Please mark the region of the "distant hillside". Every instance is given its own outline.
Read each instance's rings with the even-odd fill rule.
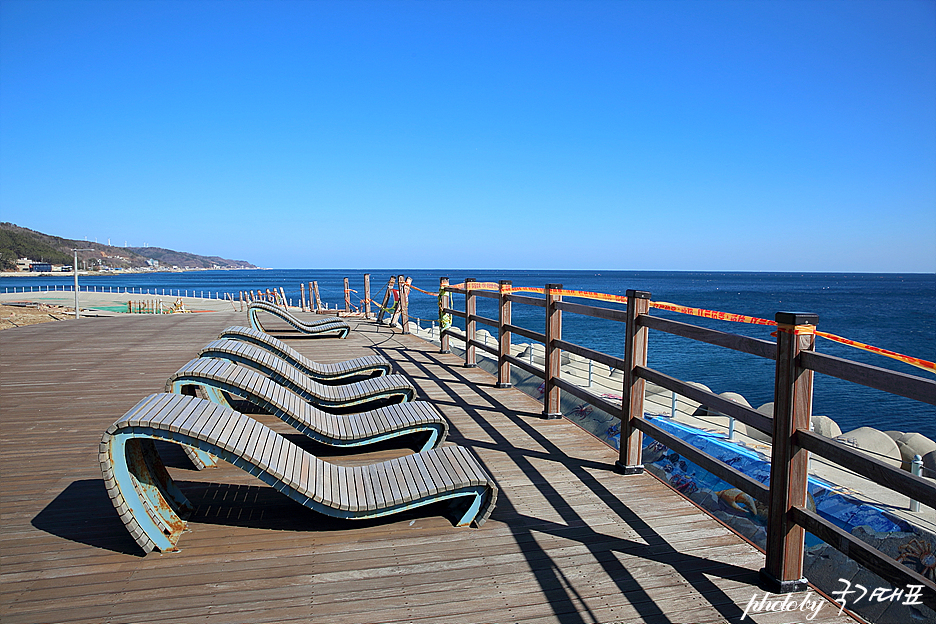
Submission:
[[[148,266],[150,260],[158,261],[160,267],[169,268],[176,266],[180,268],[257,268],[246,261],[224,259],[216,256],[205,256],[153,247],[135,248],[116,247],[92,242],[66,239],[41,233],[3,221],[0,225],[0,270],[14,270],[16,259],[23,257],[55,264],[73,264],[73,248],[82,248],[94,250],[78,252],[79,261],[88,262],[88,268],[135,268]]]
[[[219,266],[227,268],[257,268],[246,261],[230,260],[214,256],[202,256],[185,252],[181,252],[155,247],[129,247],[121,249],[128,250],[138,255],[158,261],[161,266],[171,266],[203,268],[209,268],[213,266]]]

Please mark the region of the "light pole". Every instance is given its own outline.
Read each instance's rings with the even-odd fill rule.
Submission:
[[[95,249],[85,248],[83,249],[72,249],[74,256],[73,273],[74,271],[74,283],[75,305],[75,318],[80,319],[79,296],[78,271],[77,256],[78,251],[92,251]]]

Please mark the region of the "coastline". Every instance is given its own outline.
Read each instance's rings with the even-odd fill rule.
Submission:
[[[209,271],[250,271],[254,270],[267,271],[272,269],[261,267],[213,267],[208,268],[166,269],[145,269],[135,270],[131,269],[107,271],[96,271],[78,270],[78,277],[83,277],[141,275],[158,274],[195,273]],[[56,278],[61,277],[74,278],[75,272],[53,272],[7,271],[0,273],[0,278]]]

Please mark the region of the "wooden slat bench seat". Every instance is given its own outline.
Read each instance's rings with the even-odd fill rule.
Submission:
[[[380,355],[365,356],[334,363],[319,363],[308,358],[277,338],[262,331],[246,327],[232,326],[221,332],[218,338],[247,342],[267,350],[288,362],[310,377],[324,383],[342,382],[345,378],[363,376],[381,376],[390,374],[391,363]]]
[[[261,409],[277,417],[313,440],[333,446],[352,447],[366,445],[393,438],[419,433],[422,440],[420,451],[440,446],[448,433],[448,421],[430,404],[421,400],[382,407],[374,410],[344,415],[332,414],[319,409],[294,392],[276,383],[266,376],[226,360],[207,358],[196,358],[184,365],[166,381],[166,391],[181,394],[190,394],[199,387],[210,401],[231,408],[223,393],[228,393],[247,400]]]
[[[315,335],[336,332],[339,338],[346,338],[351,328],[349,324],[337,317],[331,317],[311,322],[306,322],[296,317],[281,307],[267,302],[259,301],[249,302],[248,309],[248,317],[251,327],[257,330],[266,332],[257,316],[259,312],[264,312],[277,317],[289,324],[301,333]]]
[[[406,377],[399,375],[389,375],[371,378],[342,385],[327,385],[313,379],[287,361],[253,344],[236,340],[219,339],[209,343],[198,352],[199,357],[225,359],[260,371],[277,383],[286,387],[326,411],[339,411],[373,402],[394,403],[411,401],[415,394],[415,389]]]
[[[154,440],[164,440],[199,448],[242,469],[306,507],[330,516],[352,519],[375,518],[445,500],[452,500],[456,526],[482,525],[489,516],[497,499],[498,488],[472,454],[462,446],[448,446],[371,465],[347,467],[324,462],[255,420],[233,410],[199,398],[175,394],[152,394],[141,401],[104,432],[98,451],[105,486],[121,520],[144,552],[173,550],[187,525],[183,517],[192,511],[192,506],[173,482],[158,453]]]

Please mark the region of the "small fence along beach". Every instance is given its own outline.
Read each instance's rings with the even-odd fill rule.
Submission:
[[[513,280],[514,286],[542,287],[545,283],[558,283],[569,289],[623,295],[627,288],[651,292],[652,300],[771,319],[776,311],[789,310],[819,314],[818,329],[867,344],[931,361],[936,360],[936,275],[928,274],[570,271],[481,270],[448,269],[383,271],[379,270],[268,269],[81,275],[81,289],[203,296],[279,288],[298,306],[301,286],[317,280],[322,300],[332,308],[344,306],[344,277],[350,278],[351,305],[361,305],[364,273],[371,273],[373,299],[379,299],[389,278],[402,272],[413,278],[413,286],[431,292],[438,291],[439,277],[450,277],[455,284],[468,277],[483,281]],[[718,393],[737,392],[755,407],[771,400],[773,388],[773,364],[739,352],[729,357],[715,347],[666,335],[653,336],[650,365],[676,377],[702,383]],[[823,376],[814,386],[814,413],[831,417],[845,432],[866,425],[882,430],[914,431],[936,440],[936,407]],[[599,319],[583,320],[569,314],[562,330],[571,342],[615,355],[623,353],[624,337],[620,324]],[[913,375],[929,374],[902,362],[822,339],[816,350]],[[41,274],[12,278],[0,278],[0,292],[71,286],[72,274]],[[438,321],[438,303],[435,297],[413,290],[409,300],[409,315],[425,326]],[[774,328],[693,317],[694,324],[768,340]],[[513,323],[535,331],[542,331],[542,316],[518,307]],[[496,318],[495,301],[479,299],[478,314]],[[653,314],[676,320],[687,320],[685,315],[654,309]]]

